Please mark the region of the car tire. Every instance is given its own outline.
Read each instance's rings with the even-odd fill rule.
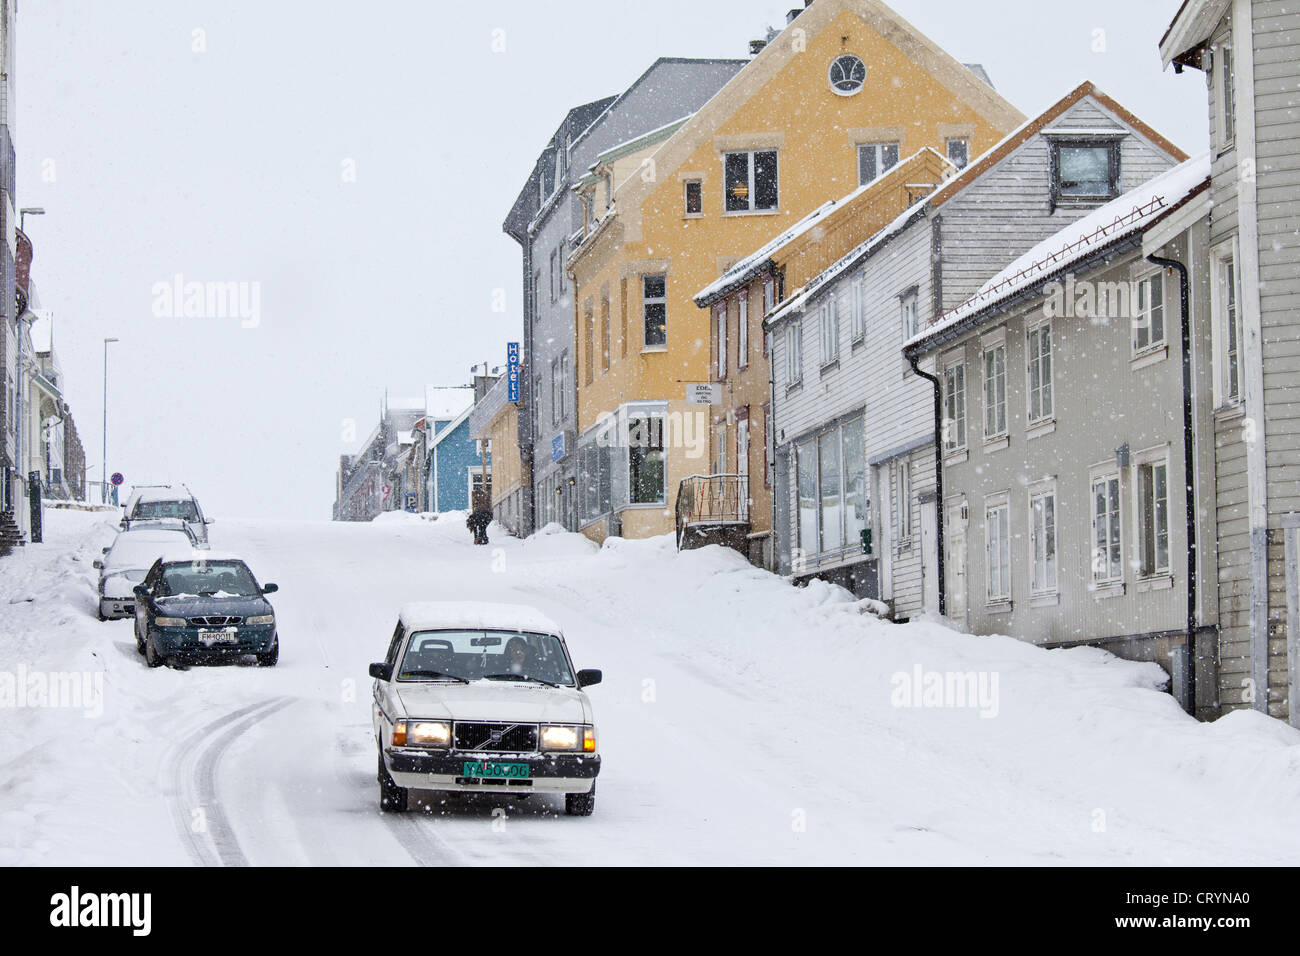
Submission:
[[[99,622],[104,622],[108,620],[108,619],[104,613],[103,613],[102,606],[98,608],[97,614]]]
[[[264,653],[260,653],[256,655],[259,666],[268,667],[272,667],[277,664],[279,656],[279,650],[278,637],[277,635],[270,650]]]
[[[380,809],[385,812],[406,812],[408,808],[409,796],[409,789],[398,786],[387,769],[381,751],[378,755],[378,776],[380,787]]]
[[[162,666],[165,662],[164,658],[158,654],[155,644],[151,636],[146,636],[144,643],[144,655],[148,667],[153,668]]]
[[[590,816],[594,812],[595,804],[595,784],[588,793],[565,793],[565,815],[580,816]]]

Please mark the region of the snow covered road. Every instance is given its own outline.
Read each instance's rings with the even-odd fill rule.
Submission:
[[[103,675],[102,709],[8,705],[0,710],[0,864],[400,865],[602,863],[627,864],[1062,864],[1243,864],[1300,862],[1300,733],[1255,714],[1238,713],[1209,726],[1193,722],[1155,687],[1161,672],[1090,649],[1048,653],[1008,639],[958,635],[934,622],[895,626],[874,620],[842,590],[819,586],[797,590],[718,548],[676,556],[668,541],[610,542],[601,550],[574,534],[540,535],[523,542],[497,534],[488,548],[471,547],[462,521],[390,520],[372,524],[221,522],[212,528],[213,546],[242,553],[262,581],[273,581],[283,656],[275,669],[235,666],[148,670],[135,652],[130,621],[96,622],[92,561],[114,530],[100,514],[51,512],[49,543],[0,561],[0,674],[71,672]],[[606,680],[591,690],[604,758],[595,816],[571,819],[551,796],[433,798],[403,817],[378,811],[367,664],[382,657],[401,602],[431,598],[530,603],[563,624],[577,667],[602,667]],[[919,672],[977,675],[995,695],[976,706],[905,706],[898,689]]]

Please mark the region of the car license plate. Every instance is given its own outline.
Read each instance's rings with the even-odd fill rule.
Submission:
[[[463,766],[463,776],[471,778],[498,778],[523,779],[530,777],[530,766],[526,763],[496,762],[498,761],[478,762],[466,761]]]
[[[236,628],[227,628],[220,630],[208,630],[200,629],[198,633],[198,639],[206,645],[236,643],[238,639]]]

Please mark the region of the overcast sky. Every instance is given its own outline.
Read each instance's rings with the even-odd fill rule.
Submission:
[[[505,340],[520,338],[520,255],[499,227],[540,149],[570,106],[621,92],[658,56],[744,57],[749,40],[783,24],[789,0],[662,0],[654,5],[610,0],[339,3],[335,2],[27,0],[20,5],[16,34],[17,190],[20,206],[44,206],[48,215],[26,220],[35,251],[33,272],[43,307],[53,312],[55,345],[94,480],[100,477],[103,337],[122,340],[109,347],[108,468],[136,481],[185,480],[213,516],[328,518],[348,420],[363,439],[375,423],[382,395],[420,395],[425,384],[465,384],[474,362],[504,363]],[[893,7],[961,61],[984,63],[997,89],[1028,116],[1039,112],[1085,78],[1092,80],[1191,154],[1205,149],[1207,116],[1203,76],[1161,72],[1157,44],[1179,0],[1098,0],[1086,5],[1023,0],[896,0]],[[160,316],[156,284],[238,281],[260,296],[257,318]],[[507,312],[491,310],[496,289],[506,289]]]

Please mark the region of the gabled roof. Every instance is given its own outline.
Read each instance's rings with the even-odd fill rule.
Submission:
[[[930,197],[937,209],[968,184],[995,166],[1033,136],[1043,131],[1054,121],[1083,99],[1091,97],[1155,145],[1180,162],[1188,158],[1186,153],[1153,129],[1090,81],[1085,81],[1042,113],[1024,123],[972,162],[955,177],[947,182]]]
[[[1034,246],[987,281],[971,298],[944,314],[934,323],[904,344],[905,351],[919,354],[948,341],[1005,302],[1075,265],[1150,227],[1209,184],[1210,154],[1205,153],[1170,169],[1102,206]]]
[[[1184,0],[1159,43],[1162,65],[1167,68],[1173,62],[1180,70],[1182,66],[1200,67],[1196,55],[1204,46],[1218,25],[1227,14],[1231,5],[1231,0]]]

